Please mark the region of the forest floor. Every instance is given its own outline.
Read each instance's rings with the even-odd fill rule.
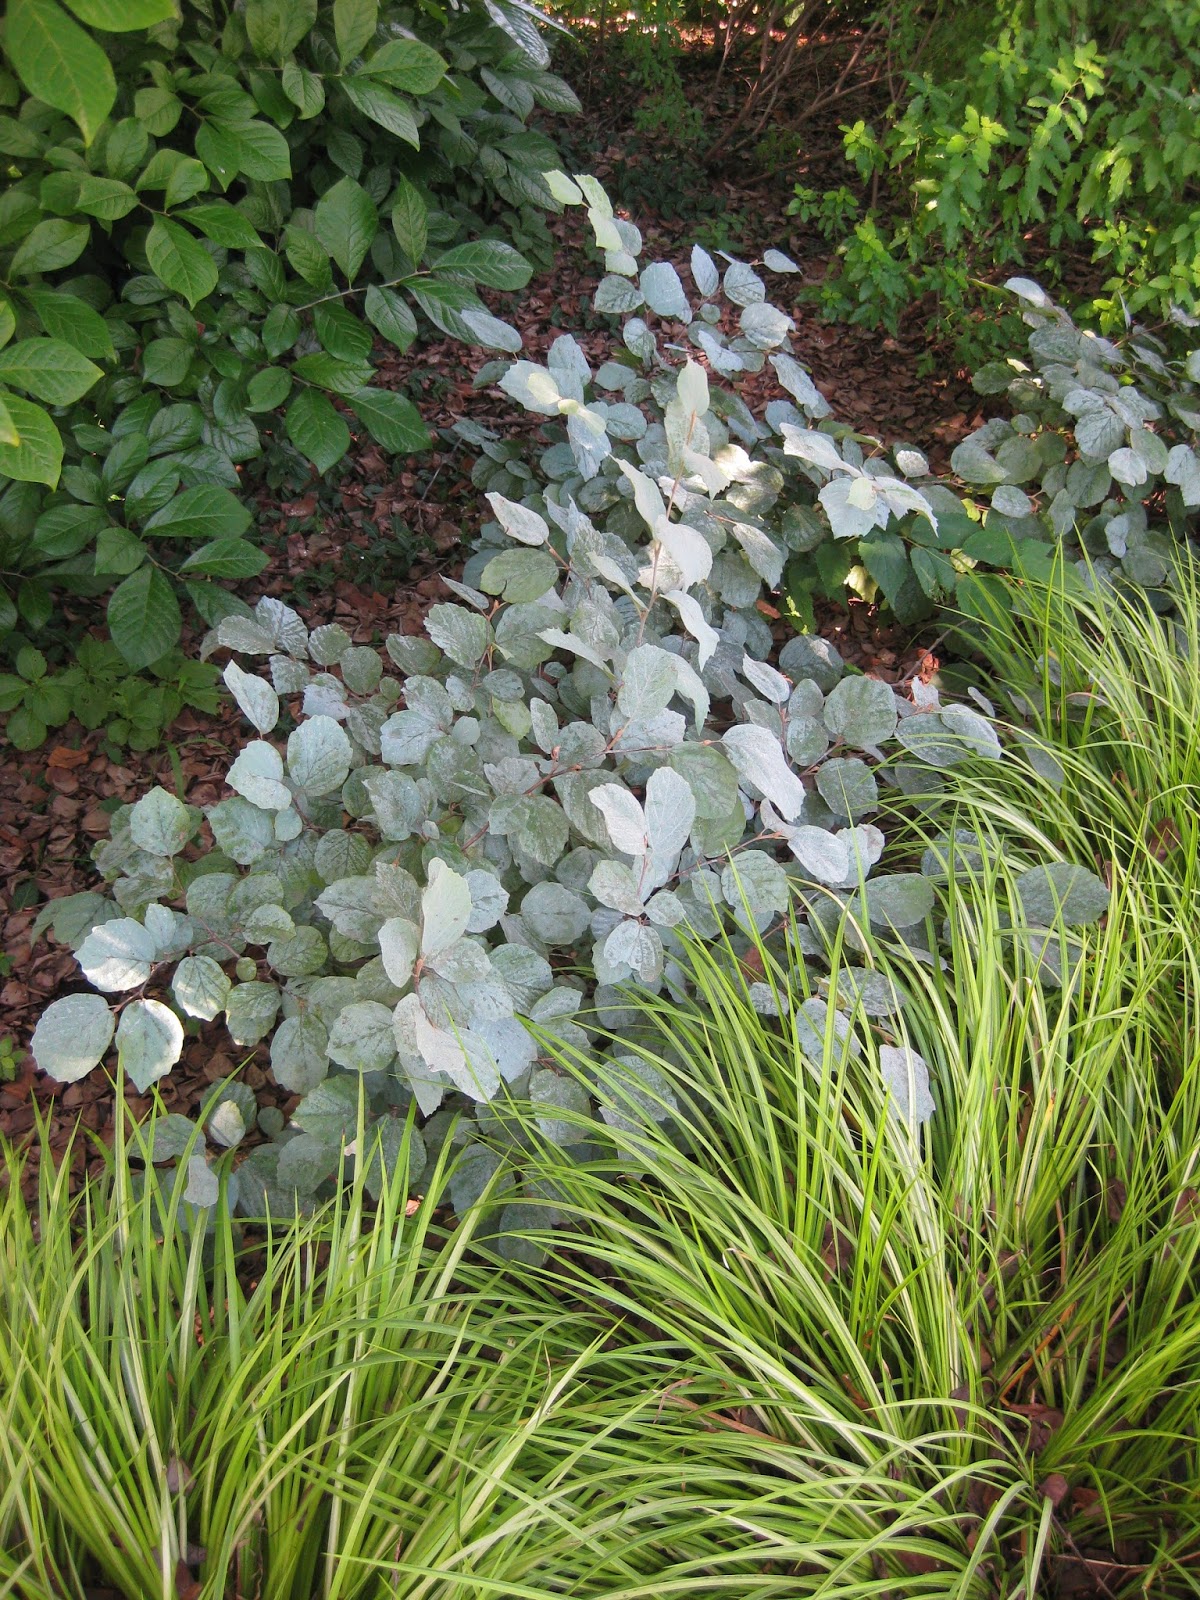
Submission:
[[[337,620],[358,643],[379,644],[390,631],[418,632],[427,607],[449,596],[441,578],[455,575],[481,517],[481,497],[470,481],[471,453],[449,430],[464,416],[511,436],[532,427],[495,387],[473,387],[486,354],[447,340],[384,361],[379,381],[411,395],[436,436],[433,451],[398,460],[363,438],[336,485],[314,483],[285,495],[259,494],[259,528],[270,562],[258,579],[237,591],[249,602],[269,593],[298,608],[310,626]],[[139,753],[113,748],[103,732],[69,723],[29,755],[9,750],[0,767],[0,1134],[20,1140],[44,1118],[54,1150],[61,1153],[77,1121],[104,1140],[112,1133],[112,1089],[102,1073],[64,1087],[37,1074],[26,1047],[39,1013],[53,998],[84,987],[70,949],[31,934],[38,909],[50,898],[99,886],[89,852],[108,831],[110,813],[158,782],[202,806],[222,798],[224,773],[244,733],[236,706],[225,702],[214,716],[185,709],[155,750]],[[636,132],[637,98],[607,103],[604,75],[585,92],[585,116],[553,126],[573,170],[593,171],[642,230],[650,252],[685,263],[694,240],[753,260],[771,245],[793,255],[809,284],[820,280],[830,248],[822,238],[783,212],[799,171],[794,160],[750,170],[749,180],[705,173],[687,151]],[[797,323],[793,349],[842,420],[886,442],[914,443],[942,470],[954,444],[982,419],[967,373],[945,357],[933,364],[923,327],[895,336],[825,322],[803,298],[789,308]],[[496,307],[519,327],[535,360],[563,330],[590,329],[584,347],[598,353],[608,338],[590,303],[601,270],[577,213],[554,219],[555,261],[514,301]],[[821,629],[862,670],[892,681],[908,676],[925,656],[927,637],[884,624],[867,605],[822,610]],[[169,1110],[195,1116],[214,1086],[240,1066],[222,1027],[210,1023],[186,1043],[182,1061],[157,1087]],[[803,155],[804,180],[816,186],[839,181],[840,139],[836,132]],[[290,1111],[292,1100],[273,1084],[261,1050],[240,1075],[263,1101]],[[151,1100],[126,1091],[135,1117],[149,1112]],[[79,1167],[100,1159],[79,1146]]]

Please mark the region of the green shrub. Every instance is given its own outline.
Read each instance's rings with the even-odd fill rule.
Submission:
[[[50,0],[13,0],[6,25],[0,142],[11,176],[0,206],[0,570],[0,635],[15,649],[54,638],[55,593],[106,594],[110,635],[131,669],[155,664],[178,642],[184,596],[210,621],[244,609],[220,584],[263,568],[243,490],[266,455],[329,472],[348,450],[354,426],[394,455],[424,449],[430,437],[412,401],[375,384],[375,339],[406,351],[423,326],[496,349],[518,350],[521,337],[487,310],[477,290],[521,288],[533,269],[522,249],[549,258],[542,211],[556,205],[541,176],[554,147],[524,123],[537,104],[572,110],[573,93],[547,70],[547,49],[521,0],[464,6],[450,15],[368,0],[286,5],[254,0],[217,21],[208,6],[188,3],[178,17],[170,0],[80,0],[82,27]]]
[[[888,175],[907,213],[894,223],[880,210],[851,231],[824,295],[832,312],[894,327],[903,307],[931,290],[942,304],[942,332],[986,337],[987,325],[967,325],[962,313],[976,304],[976,277],[1025,264],[1036,247],[1040,271],[1057,287],[1081,252],[1089,253],[1105,283],[1088,310],[1109,332],[1121,327],[1128,311],[1159,319],[1175,309],[1200,314],[1200,204],[1195,190],[1200,161],[1200,115],[1195,91],[1200,58],[1200,13],[1190,4],[1162,0],[1134,9],[1103,0],[984,0],[957,7],[926,35],[925,59],[909,78],[911,98],[878,130],[861,120],[844,129],[846,153],[865,181]],[[908,293],[881,296],[864,270],[870,226],[883,238],[888,256]],[[917,44],[928,8],[908,6],[910,37]]]
[[[885,840],[870,822],[882,782],[928,787],[946,766],[1001,752],[986,716],[924,696],[918,707],[883,683],[850,674],[824,640],[796,636],[779,647],[758,605],[779,581],[789,549],[839,526],[846,501],[799,474],[788,495],[775,433],[836,454],[833,436],[808,430],[791,402],[773,401],[762,424],[733,392],[709,380],[675,335],[686,327],[718,372],[758,372],[771,349],[777,374],[812,416],[828,409],[801,366],[781,350],[789,325],[750,266],[732,261],[722,283],[744,329],[733,339],[719,330],[721,274],[701,249],[691,257],[701,305],[696,319],[675,268],[658,261],[637,272],[638,230],[615,218],[599,185],[549,175],[564,203],[586,198],[610,271],[597,290],[598,309],[642,309],[662,322],[662,344],[643,316],[626,319],[621,347],[595,373],[573,337],[556,339],[545,367],[523,360],[503,369],[501,388],[547,421],[551,441],[535,471],[506,451],[480,464],[493,512],[450,603],[431,609],[424,638],[389,637],[386,651],[401,680],[337,626],[313,630],[275,599],[218,623],[207,646],[268,658],[270,681],[231,662],[224,677],[258,734],[229,769],[234,796],[206,810],[215,850],[185,860],[202,817],[160,788],[117,814],[96,859],[115,895],[54,902],[41,919],[76,948],[84,975],[105,992],[124,994],[119,1023],[101,995],[70,995],[45,1012],[33,1042],[39,1064],[62,1081],[90,1072],[115,1038],[123,1071],[143,1091],[174,1064],[190,1018],[225,1017],[235,1044],[248,1048],[269,1037],[276,1080],[305,1098],[294,1119],[304,1137],[252,1153],[247,1166],[268,1185],[313,1191],[335,1174],[364,1077],[376,1111],[414,1100],[429,1117],[453,1094],[487,1124],[489,1105],[514,1089],[543,1100],[549,1122],[575,1091],[543,1068],[522,1016],[575,1040],[593,983],[602,1020],[619,1013],[619,985],[678,988],[679,925],[746,937],[784,916],[797,885],[862,906],[871,920],[916,930],[931,908],[929,885],[914,873],[871,876]],[[885,471],[869,473],[847,439],[843,480],[877,494],[877,518],[931,511],[917,491]],[[285,758],[268,741],[290,696],[302,697]]]

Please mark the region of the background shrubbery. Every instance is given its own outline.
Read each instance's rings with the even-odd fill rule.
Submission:
[[[208,622],[245,609],[218,581],[253,577],[264,566],[246,493],[265,464],[282,457],[285,473],[330,472],[361,429],[392,455],[422,450],[430,438],[413,401],[374,382],[376,338],[404,352],[427,329],[495,348],[518,350],[521,336],[489,312],[477,291],[519,289],[550,250],[541,212],[556,205],[540,173],[554,162],[553,144],[525,124],[537,105],[574,110],[573,92],[547,69],[548,49],[524,8],[498,0],[445,13],[360,0],[284,5],[257,0],[217,21],[206,6],[155,0],[78,5],[78,22],[51,0],[15,0],[7,17],[0,144],[10,169],[0,214],[5,292],[0,301],[0,473],[10,484],[0,497],[0,647],[12,657],[31,644],[61,655],[63,595],[107,596],[108,630],[126,669],[157,667],[177,643],[187,603]],[[12,740],[28,748],[69,715],[118,721],[123,710],[104,670],[81,663],[63,676],[23,670],[0,693]]]

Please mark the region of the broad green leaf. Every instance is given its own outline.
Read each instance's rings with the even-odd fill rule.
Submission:
[[[524,287],[533,275],[530,262],[509,244],[499,240],[481,240],[456,246],[435,259],[430,270],[458,273],[492,288],[512,290]]]
[[[57,428],[47,413],[39,407],[21,398],[7,394],[2,397],[9,428],[16,431],[19,443],[13,444],[0,440],[0,474],[17,481],[43,483],[54,489],[58,484],[63,456],[62,441]]]
[[[153,270],[167,287],[179,294],[193,307],[216,287],[218,272],[213,258],[189,232],[173,220],[160,217],[154,221],[146,238],[145,246],[147,258]]]
[[[32,338],[0,348],[0,381],[25,390],[36,398],[54,405],[66,405],[81,397],[103,376],[101,369],[69,346],[53,338]]]
[[[215,485],[203,484],[181,492],[146,521],[145,532],[158,537],[201,538],[235,537],[245,532],[251,521],[251,512],[231,491]]]
[[[318,11],[318,0],[246,0],[244,11],[245,28],[251,47],[260,59],[281,62],[293,52],[316,23]]]
[[[130,835],[135,844],[152,855],[168,858],[174,857],[185,847],[193,831],[192,816],[185,804],[161,786],[155,786],[136,802],[130,813],[129,822]]]
[[[286,414],[287,433],[292,443],[321,473],[325,473],[346,453],[351,441],[349,427],[328,398],[315,389],[305,389],[293,400]]]
[[[66,0],[69,7],[82,22],[105,32],[138,31],[172,19],[178,16],[177,0]]]
[[[431,443],[429,434],[416,409],[408,399],[392,391],[363,387],[348,397],[350,406],[375,440],[393,455],[409,454],[429,448]]]
[[[367,318],[379,333],[403,353],[412,345],[417,333],[417,322],[408,306],[394,290],[369,285],[364,300],[364,311]]]
[[[247,410],[254,414],[277,410],[286,401],[292,390],[292,377],[284,368],[268,367],[254,374],[247,387]]]
[[[83,300],[60,291],[42,288],[29,288],[22,292],[49,336],[70,346],[82,356],[112,359],[115,355],[110,328],[104,319]]]
[[[263,241],[256,229],[246,216],[232,204],[218,200],[197,205],[177,214],[177,220],[187,222],[215,243],[228,248],[262,248]]]
[[[437,87],[448,70],[445,60],[431,47],[416,39],[393,39],[387,41],[364,62],[359,75],[377,77],[394,89],[414,95],[428,95]]]
[[[314,225],[317,236],[349,281],[353,281],[374,237],[378,224],[376,207],[364,188],[348,177],[344,177],[322,195],[314,210]]]
[[[168,579],[153,566],[144,565],[127,577],[110,596],[107,609],[107,618],[112,639],[129,665],[135,668],[151,666],[178,642],[182,621],[178,601]]]
[[[5,46],[9,61],[29,92],[48,105],[67,114],[76,122],[89,146],[116,100],[116,81],[107,57],[97,44],[52,0],[10,0],[5,21]]]
[[[341,78],[340,83],[343,91],[354,107],[373,122],[414,148],[419,148],[420,140],[417,123],[409,104],[380,83],[372,81],[362,76]]]
[[[293,60],[284,65],[281,77],[283,91],[298,109],[302,121],[318,116],[325,106],[325,92],[322,78]]]
[[[342,68],[358,56],[374,37],[378,21],[378,0],[334,0],[333,11],[334,34]]]
[[[55,218],[38,223],[18,247],[9,266],[10,281],[32,274],[48,273],[70,265],[76,261],[88,245],[91,231],[88,225]]]
[[[58,1083],[73,1083],[87,1075],[103,1058],[113,1038],[114,1019],[107,1002],[99,995],[80,994],[67,996],[54,1002],[41,1014],[31,1040],[31,1050],[38,1067]]]
[[[419,263],[426,250],[428,209],[419,192],[409,180],[401,175],[397,180],[395,200],[391,214],[391,222],[395,236],[401,248],[414,264]]]

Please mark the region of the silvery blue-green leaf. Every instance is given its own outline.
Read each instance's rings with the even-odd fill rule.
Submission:
[[[969,484],[986,486],[1005,482],[1007,475],[1004,468],[981,446],[969,438],[956,446],[951,456],[951,468],[958,477]]]
[[[382,1071],[389,1066],[396,1053],[391,1010],[377,1002],[361,1001],[347,1006],[337,1015],[329,1032],[327,1051],[330,1058],[338,1064],[359,1072]]]
[[[515,1009],[525,1015],[537,998],[552,986],[553,976],[549,963],[534,951],[516,945],[500,946],[492,953],[493,968],[511,995]]]
[[[746,370],[746,363],[739,353],[728,348],[709,330],[701,328],[696,335],[697,340],[709,361],[710,365],[719,376],[729,377]]]
[[[501,526],[510,537],[525,545],[541,545],[546,543],[549,537],[549,525],[538,513],[497,493],[489,492],[486,497]]]
[[[192,945],[197,933],[190,919],[167,907],[154,903],[147,906],[144,913],[144,925],[154,940],[157,960],[176,959],[184,954]]]
[[[684,590],[675,589],[664,592],[661,597],[677,610],[685,628],[698,644],[697,659],[701,670],[707,665],[719,645],[720,637],[716,630],[706,621],[698,601]]]
[[[603,1077],[597,1086],[597,1098],[601,1115],[606,1123],[620,1131],[635,1133],[646,1127],[648,1121],[665,1122],[678,1110],[678,1100],[666,1077],[651,1063],[637,1056],[621,1055],[606,1063]]]
[[[919,924],[932,912],[934,904],[934,891],[928,879],[918,873],[902,873],[872,880],[865,885],[866,907],[871,922],[876,925],[906,928]]]
[[[606,431],[613,438],[624,441],[635,441],[642,438],[648,429],[644,414],[634,405],[626,403],[616,403],[608,406],[604,414]]]
[[[509,367],[499,381],[499,386],[526,409],[547,415],[558,415],[562,396],[554,378],[547,369],[529,361],[517,361]]]
[[[421,944],[421,932],[416,924],[405,917],[389,917],[379,932],[379,949],[386,974],[398,989],[402,989],[411,978]]]
[[[1119,482],[1130,487],[1137,487],[1146,482],[1148,477],[1147,469],[1144,461],[1133,449],[1126,447],[1112,451],[1108,457],[1108,467],[1114,478]]]
[[[873,809],[878,804],[878,787],[871,769],[863,762],[855,758],[835,758],[824,763],[817,773],[817,791],[836,816],[853,820]]]
[[[545,1138],[557,1145],[568,1146],[585,1141],[590,1136],[586,1124],[591,1122],[591,1100],[583,1085],[550,1069],[540,1069],[532,1075],[529,1094],[538,1127]]]
[[[233,1148],[240,1144],[248,1130],[241,1108],[234,1099],[225,1099],[218,1103],[208,1120],[206,1130],[213,1142],[227,1148]]]
[[[1029,869],[1016,879],[1015,890],[1025,921],[1038,926],[1053,926],[1060,920],[1065,926],[1080,926],[1096,921],[1108,910],[1110,894],[1103,881],[1087,868],[1066,862],[1038,866]]]
[[[675,268],[668,262],[655,262],[643,269],[639,280],[641,291],[647,305],[658,315],[689,323],[692,319],[691,307]]]
[[[785,353],[778,353],[769,358],[781,385],[794,397],[802,410],[812,417],[818,418],[828,415],[832,409],[829,403],[814,383],[806,369],[791,356]]]
[[[96,927],[81,944],[76,954],[83,973],[96,988],[111,992],[137,988],[149,979],[156,954],[156,945],[152,935],[136,919],[118,918]]]
[[[657,868],[666,875],[673,871],[680,852],[686,843],[696,816],[696,802],[687,780],[669,766],[661,766],[652,773],[646,785],[644,812],[650,850]]]
[[[627,251],[607,250],[605,254],[605,266],[608,273],[619,274],[629,277],[636,275],[637,269],[637,257]],[[613,223],[616,228],[621,219],[614,219]]]
[[[905,717],[898,724],[895,736],[904,747],[930,765],[939,768],[950,768],[969,758],[972,753],[971,748],[961,734],[947,727],[941,711],[922,713]]]
[[[308,643],[308,630],[297,612],[272,596],[262,596],[254,607],[255,621],[270,633],[273,646],[295,657],[303,659],[307,655]]]
[[[710,255],[700,245],[694,245],[691,252],[690,264],[692,275],[698,291],[703,298],[707,299],[712,297],[719,287],[720,282],[718,270]]]
[[[1032,510],[1032,502],[1022,490],[1012,485],[1000,485],[993,492],[991,502],[993,509],[1006,516],[1019,517],[1028,516]]]
[[[435,970],[438,975],[461,989],[469,985],[484,984],[491,974],[490,963],[487,952],[481,944],[469,938],[463,938],[441,951],[431,961],[429,970]]]
[[[1000,759],[1003,752],[993,725],[979,713],[966,706],[958,705],[948,705],[941,708],[940,715],[943,726],[951,735],[959,738],[969,752],[986,759]]]
[[[190,1118],[172,1113],[164,1116],[156,1116],[149,1125],[152,1131],[151,1160],[154,1165],[176,1159],[195,1143],[197,1125]]]
[[[820,883],[835,885],[843,883],[849,874],[851,861],[849,850],[843,837],[810,825],[801,825],[791,830],[788,835],[789,848],[808,876]]]
[[[794,821],[803,806],[806,792],[804,786],[788,766],[778,738],[767,729],[747,724],[734,726],[723,735],[722,743],[743,783],[752,785],[769,799],[787,821]]]
[[[530,701],[529,707],[533,737],[541,750],[547,754],[557,746],[559,727],[558,718],[553,708],[544,700],[536,697]]]
[[[793,321],[777,308],[765,302],[755,302],[745,306],[740,317],[740,326],[744,335],[755,348],[766,351],[775,348],[784,342],[794,326]]]
[[[709,394],[707,377],[703,368],[689,359],[679,372],[676,381],[676,395],[679,403],[685,414],[703,416],[709,411]]]
[[[332,1145],[336,1151],[343,1141],[352,1137],[356,1131],[361,1084],[345,1075],[326,1079],[307,1095],[293,1115],[293,1120],[306,1134]]]
[[[680,582],[671,586],[685,589],[707,580],[713,568],[713,554],[710,546],[698,531],[683,522],[671,523],[664,517],[659,519],[654,528],[655,537],[670,559],[671,564],[679,574]]]
[[[473,1021],[467,1040],[469,1056],[477,1044],[486,1050],[505,1082],[512,1083],[531,1066],[538,1054],[538,1047],[532,1035],[517,1018],[510,1015]]]
[[[791,899],[787,876],[782,868],[771,856],[760,850],[752,849],[738,854],[723,870],[721,876],[721,890],[726,903],[737,912],[748,905],[753,917],[766,919],[786,909]]]
[[[51,1003],[40,1016],[31,1041],[31,1049],[38,1067],[58,1083],[73,1083],[82,1078],[100,1062],[113,1039],[114,1019],[107,1003],[99,995],[80,994],[67,996]]]
[[[1126,424],[1101,401],[1079,416],[1074,428],[1076,442],[1081,452],[1094,460],[1107,460],[1124,445],[1127,435]]]
[[[250,618],[236,615],[229,615],[221,618],[209,638],[214,645],[249,654],[269,655],[276,646],[271,631]]]
[[[366,646],[352,646],[342,654],[340,667],[345,684],[356,694],[368,695],[374,692],[380,681],[382,673],[382,663],[376,650]]]
[[[615,851],[635,856],[643,854],[648,846],[646,819],[641,805],[629,791],[618,784],[606,783],[592,789],[590,795],[591,802],[603,815],[610,842]]]
[[[738,543],[754,571],[773,589],[779,585],[782,576],[786,552],[760,529],[748,523],[734,521],[728,524],[728,531]]]
[[[613,969],[627,968],[646,983],[653,983],[661,977],[663,966],[663,951],[660,935],[653,927],[635,920],[625,920],[609,933],[603,944],[604,957]]]
[[[280,1148],[278,1157],[277,1180],[279,1188],[301,1194],[311,1194],[337,1170],[341,1153],[340,1145],[329,1142],[312,1133],[305,1133],[290,1140]]]
[[[672,710],[665,710],[646,718],[625,721],[618,710],[614,715],[614,722],[619,731],[614,741],[613,748],[617,754],[640,754],[661,753],[682,742],[686,731],[686,721],[682,715]]]
[[[1166,482],[1178,486],[1185,506],[1190,509],[1200,506],[1200,459],[1194,450],[1182,443],[1170,448],[1163,474]]]
[[[172,991],[179,1006],[188,1015],[205,1020],[212,1020],[224,1010],[230,989],[230,981],[216,961],[206,956],[190,956],[179,962],[172,980]]]
[[[310,632],[308,640],[308,651],[312,660],[321,666],[336,665],[352,644],[351,635],[340,624],[328,624],[317,627]]]
[[[393,714],[384,724],[380,733],[381,758],[387,764],[397,766],[415,766],[423,763],[434,743],[441,737],[444,730],[436,721],[415,710],[406,710]]]
[[[586,903],[581,896],[559,884],[548,881],[530,888],[521,904],[521,915],[526,925],[537,939],[549,946],[571,945],[581,938],[589,924],[590,914]]]
[[[220,1190],[219,1179],[202,1154],[196,1153],[190,1157],[188,1164],[188,1180],[182,1196],[185,1203],[202,1209],[214,1207],[218,1202]]]
[[[848,468],[830,435],[811,429],[799,429],[786,424],[783,429],[785,454],[795,457],[810,464],[827,473],[844,472]],[[782,356],[772,360],[783,361]]]
[[[402,841],[412,836],[423,820],[425,808],[420,791],[414,779],[406,773],[398,772],[378,773],[365,780],[364,786],[371,804],[373,816],[382,838],[391,841]]]
[[[798,635],[783,646],[778,659],[779,668],[795,681],[812,680],[823,694],[829,694],[845,673],[844,663],[830,642],[815,635]]]
[[[487,651],[492,642],[492,629],[486,618],[461,606],[449,604],[440,604],[431,608],[426,618],[425,626],[430,638],[452,660],[463,667],[474,667]]]
[[[494,927],[508,908],[509,894],[497,877],[483,869],[474,869],[465,876],[471,896],[472,909],[465,931],[472,934],[483,933]]]
[[[349,739],[339,724],[330,717],[318,716],[301,723],[288,738],[287,759],[289,773],[294,782],[311,796],[321,796],[340,789],[348,774],[352,753]]]
[[[878,746],[890,738],[896,730],[898,717],[894,694],[889,685],[865,676],[844,677],[828,695],[823,714],[825,725],[832,737],[859,748]]]
[[[634,355],[647,364],[653,360],[657,352],[657,343],[655,337],[642,318],[632,317],[625,321],[622,331],[623,342]]]
[[[310,976],[321,972],[327,963],[329,952],[325,939],[317,929],[309,926],[297,926],[292,932],[279,935],[272,940],[266,952],[266,960],[273,970],[282,976],[295,978]]]
[[[459,312],[459,316],[479,344],[486,348],[515,353],[521,350],[523,342],[520,332],[510,324],[479,308],[468,307]]]
[[[372,851],[367,839],[340,828],[334,828],[324,834],[315,847],[313,862],[317,872],[327,885],[343,878],[366,874],[370,866]]]
[[[272,983],[253,980],[235,985],[230,991],[226,1004],[226,1028],[236,1045],[255,1045],[270,1032],[279,1008],[280,996],[278,988]]]
[[[726,297],[736,305],[744,307],[764,301],[766,297],[766,289],[763,280],[746,264],[734,261],[727,267],[724,277],[724,290]]]
[[[284,1018],[271,1041],[271,1066],[273,1075],[281,1087],[292,1093],[307,1095],[325,1079],[328,1073],[328,1033],[321,1021],[310,1012]]]
[[[450,1173],[449,1186],[451,1199],[456,1212],[462,1217],[485,1193],[503,1165],[503,1159],[499,1152],[473,1141],[457,1158]],[[510,1173],[505,1173],[498,1184],[496,1192],[504,1192],[513,1188],[514,1180]]]
[[[584,193],[575,182],[559,169],[551,169],[542,173],[542,178],[558,203],[565,206],[576,206],[584,203]],[[456,1201],[456,1209],[463,1209],[458,1206]]]
[[[623,276],[609,274],[602,279],[596,290],[593,302],[594,309],[599,312],[621,314],[634,311],[645,303],[645,297],[641,289]]]
[[[902,1010],[905,998],[897,988],[892,979],[880,972],[861,968],[843,967],[838,975],[837,992],[839,1002],[852,1012],[857,1004],[868,1017],[876,1018],[895,1015]]]
[[[157,857],[173,857],[183,849],[191,835],[193,824],[188,808],[178,799],[160,786],[156,786],[134,804],[129,817],[130,836],[138,847]]]
[[[124,1007],[116,1031],[119,1065],[139,1094],[145,1093],[149,1085],[167,1074],[180,1057],[184,1036],[182,1024],[173,1011],[159,1001],[139,999]]]
[[[456,942],[465,933],[473,911],[471,889],[465,878],[461,877],[436,858],[430,863],[428,883],[421,897],[421,912],[422,924],[420,952],[423,959],[430,960]]]
[[[785,731],[785,744],[789,758],[797,766],[802,768],[811,767],[825,755],[829,745],[829,738],[823,723],[809,716],[789,717]]]
[[[600,904],[613,909],[626,916],[641,917],[643,897],[640,891],[638,879],[628,866],[614,860],[606,860],[597,863],[588,885],[590,892]]]
[[[329,674],[318,674],[310,679],[304,689],[302,708],[305,717],[328,716],[337,721],[344,721],[349,711],[349,706],[341,680]]]
[[[687,743],[673,748],[667,759],[667,765],[685,779],[695,802],[697,817],[709,820],[727,817],[739,801],[736,771],[727,757],[713,744]]]
[[[687,918],[687,908],[674,891],[661,890],[651,896],[644,908],[646,915],[650,922],[659,927],[675,927]]]
[[[235,661],[229,661],[222,677],[242,712],[257,730],[264,734],[270,732],[277,724],[279,712],[279,700],[275,689],[266,680],[244,672]]]
[[[838,478],[824,485],[819,492],[818,498],[829,519],[830,527],[835,539],[857,539],[866,536],[874,527],[883,525],[887,519],[886,506],[881,512],[879,491],[869,479],[855,476]]]
[[[763,264],[770,270],[778,273],[795,274],[801,270],[797,264],[777,249],[769,248],[763,253]]]
[[[651,645],[639,645],[629,652],[623,673],[617,703],[623,718],[649,718],[667,707],[675,692],[676,686],[675,658],[659,647]]]
[[[743,652],[741,672],[745,679],[768,700],[776,704],[781,705],[788,701],[792,692],[792,686],[786,678],[767,663],[758,661]]]
[[[230,787],[251,804],[262,810],[279,811],[291,806],[291,792],[283,781],[284,768],[282,759],[274,747],[264,741],[254,740],[244,746],[231,766],[226,780]]]
[[[931,1118],[936,1109],[931,1093],[928,1068],[923,1058],[907,1047],[881,1046],[879,1052],[880,1071],[889,1097],[889,1109],[891,1113],[907,1123],[914,1132]]]

